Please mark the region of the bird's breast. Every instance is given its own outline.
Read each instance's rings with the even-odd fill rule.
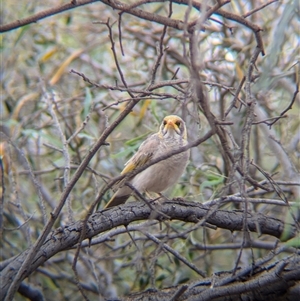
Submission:
[[[145,170],[140,173],[136,175],[132,181],[133,186],[141,192],[145,192],[146,191],[159,193],[165,190],[176,183],[184,171],[186,167],[189,157],[189,150],[181,153],[174,155],[151,166]],[[173,146],[170,150],[170,146],[160,145],[153,159],[156,159],[165,154],[179,147],[177,143],[177,147]]]

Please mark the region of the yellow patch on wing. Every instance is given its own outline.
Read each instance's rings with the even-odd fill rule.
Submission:
[[[157,151],[160,141],[160,137],[156,134],[154,134],[144,141],[139,148],[137,152],[125,165],[125,167],[121,173],[121,174],[125,174],[131,171],[144,165],[152,158],[154,153]]]
[[[146,164],[152,156],[152,154],[143,154],[137,153],[130,161],[129,160],[125,166],[125,167],[121,173],[121,174],[125,174],[132,171],[133,170],[142,166]]]
[[[136,168],[135,164],[134,164],[131,162],[127,164],[121,173],[121,175],[125,174],[130,172]]]

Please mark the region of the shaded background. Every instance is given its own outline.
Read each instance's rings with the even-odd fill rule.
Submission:
[[[1,35],[1,150],[3,158],[2,187],[3,199],[1,255],[3,260],[11,258],[27,248],[37,239],[66,184],[64,175],[66,163],[61,132],[68,141],[67,149],[70,162],[70,178],[97,139],[124,109],[130,97],[120,79],[112,49],[111,37],[114,41],[118,62],[128,86],[135,94],[147,91],[158,55],[163,25],[122,13],[121,39],[124,52],[122,56],[119,40],[118,12],[102,3],[93,3],[45,19]],[[194,99],[187,60],[189,56],[189,39],[185,32],[169,27],[164,37],[162,58],[156,71],[154,84],[161,85],[137,104],[131,112],[107,139],[109,145],[101,148],[73,189],[55,225],[58,227],[83,218],[100,190],[113,177],[118,175],[124,164],[148,135],[155,132],[164,116],[172,114],[180,115],[186,120],[190,142],[195,140],[209,131],[209,124]],[[77,271],[86,292],[92,299],[99,295],[112,297],[153,287],[162,288],[197,279],[197,274],[151,241],[139,230],[132,234],[139,248],[135,247],[127,233],[115,236],[113,240],[81,251]],[[246,18],[260,27],[266,55],[258,57],[253,75],[252,94],[256,101],[254,122],[277,117],[291,104],[299,76],[299,25],[296,18],[297,0],[274,3]],[[299,173],[299,98],[295,97],[292,108],[271,126],[265,122],[253,125],[250,140],[250,159],[267,172],[280,187],[280,194],[296,207],[285,207],[267,204],[270,199],[281,200],[276,191],[253,190],[247,196],[267,200],[259,204],[253,204],[249,210],[275,216],[284,221],[293,221],[292,212],[297,219],[299,200]],[[256,41],[252,31],[240,24],[213,14],[213,18],[205,23],[206,31],[199,31],[199,58],[200,74],[204,84],[211,111],[219,120],[223,119],[249,66],[249,61],[256,47]],[[208,274],[234,268],[239,248],[243,233],[202,228],[189,232],[190,224],[174,221],[164,223],[161,229],[158,223],[144,229],[164,238],[167,243]],[[190,201],[205,202],[226,194],[234,194],[240,191],[239,175],[234,176],[234,183],[225,182],[230,173],[219,139],[215,136],[192,150],[190,162],[179,183],[167,192],[168,197],[181,196]],[[46,298],[61,300],[81,300],[71,267],[75,251],[70,250],[56,254],[26,280],[41,290]],[[36,1],[6,1],[2,6],[2,23],[6,24],[66,2]],[[233,123],[225,127],[233,156],[240,150],[242,128],[247,110],[237,99],[236,105],[229,113],[226,120]],[[250,264],[253,258],[262,258],[276,242],[275,238],[250,234],[255,248],[243,251],[240,265]],[[264,1],[233,1],[222,8],[240,16],[262,5]],[[197,10],[173,3],[173,19],[192,20],[200,16]],[[140,6],[144,10],[164,16],[169,15],[169,3],[150,3]],[[249,175],[258,181],[265,180],[265,175],[252,165]],[[241,209],[240,204],[229,203],[223,206],[229,210]],[[81,73],[98,86],[87,83],[70,69]],[[101,209],[111,196],[111,190],[99,205]],[[238,98],[246,99],[243,87]],[[84,127],[76,136],[72,137],[84,122]],[[106,25],[107,20],[112,28],[111,36]],[[281,252],[279,259],[290,253]],[[22,296],[16,294],[16,300],[23,300]],[[165,83],[177,79],[178,83]]]

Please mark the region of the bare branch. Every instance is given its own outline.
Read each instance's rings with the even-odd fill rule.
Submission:
[[[19,277],[20,281],[28,276],[39,266],[54,255],[75,245],[83,239],[91,239],[98,234],[121,225],[127,225],[132,222],[140,220],[147,220],[152,214],[152,210],[145,204],[138,202],[133,202],[102,211],[97,212],[91,215],[87,221],[84,233],[82,238],[82,222],[77,222],[69,226],[59,228],[48,235],[47,238],[33,256],[32,264],[28,266]],[[198,203],[190,202],[183,200],[178,201],[174,200],[164,202],[160,207],[160,211],[169,216],[172,220],[177,219],[187,222],[195,223],[196,221],[203,220],[209,223],[231,231],[242,231],[244,227],[244,213],[221,210],[216,210],[210,215],[211,208],[202,205]],[[259,213],[252,214],[248,212],[247,223],[247,228],[251,231],[257,232],[257,225],[261,234],[268,234],[280,238],[286,226],[290,229],[285,235],[285,240],[295,236],[297,232],[296,227],[292,224],[287,224],[275,218],[265,216]],[[17,279],[18,270],[22,268],[22,263],[27,260],[28,256],[33,251],[27,250],[19,255],[16,259],[7,265],[2,272],[0,277],[1,291],[1,299],[8,296],[7,294],[11,279]]]

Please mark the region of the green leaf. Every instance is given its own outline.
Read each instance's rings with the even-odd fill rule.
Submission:
[[[201,192],[204,188],[208,188],[214,187],[224,182],[224,176],[213,173],[212,172],[208,170],[209,171],[206,171],[207,180],[201,183],[200,188]]]
[[[134,153],[137,148],[138,147],[129,147],[127,148],[122,151],[115,154],[113,154],[112,153],[111,158],[117,159],[118,158],[127,158]]]
[[[84,112],[84,118],[89,114],[91,106],[93,101],[90,88],[88,87],[86,87],[85,91],[86,91],[84,103],[84,109],[83,114]]]
[[[291,239],[285,243],[286,246],[291,247],[300,248],[300,237],[296,237]]]
[[[133,144],[136,148],[137,141],[138,142],[144,141],[144,138],[148,136],[150,136],[148,135],[152,132],[148,132],[146,133],[141,135],[135,138],[129,140],[125,142],[125,145],[132,146]]]
[[[97,139],[93,136],[89,135],[86,133],[79,133],[77,136],[80,138],[84,138],[95,141]]]

